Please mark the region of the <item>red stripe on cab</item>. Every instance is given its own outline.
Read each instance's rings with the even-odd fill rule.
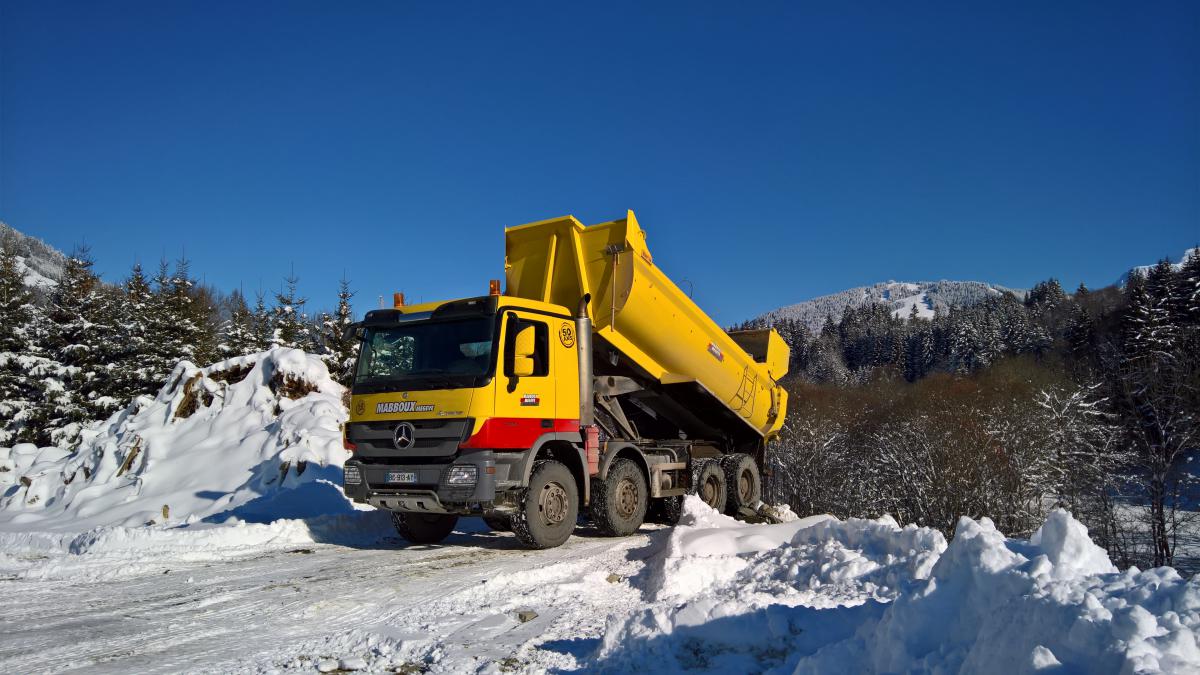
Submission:
[[[539,436],[545,433],[556,432],[579,432],[579,419],[559,419],[547,420],[552,424],[543,427],[544,418],[509,418],[493,417],[485,420],[480,430],[464,442],[460,444],[460,448],[495,449],[500,450],[525,450],[530,448]]]

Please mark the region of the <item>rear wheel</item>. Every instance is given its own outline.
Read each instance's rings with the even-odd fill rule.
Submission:
[[[391,516],[394,527],[400,535],[411,543],[420,544],[431,544],[441,542],[451,533],[458,520],[458,516],[452,515],[399,512],[392,512]]]
[[[579,506],[578,488],[572,475],[564,464],[551,460],[541,460],[534,464],[528,487],[522,491],[517,512],[513,514],[510,520],[513,532],[522,543],[531,548],[542,549],[555,547],[565,543],[574,530],[578,516]]]
[[[614,460],[608,471],[606,478],[593,480],[591,511],[592,519],[602,533],[609,536],[626,536],[636,531],[644,521],[647,509],[649,491],[645,476],[634,461],[622,458]]]
[[[509,516],[493,515],[485,515],[482,519],[487,526],[493,530],[499,532],[510,532],[512,528]]]
[[[706,504],[718,512],[724,512],[727,499],[727,486],[724,472],[717,460],[703,459],[693,463],[692,490]]]
[[[737,515],[742,508],[748,508],[753,509],[761,500],[762,491],[759,470],[751,455],[740,453],[724,456],[721,460],[721,466],[724,471],[727,487],[726,511],[731,515]]]

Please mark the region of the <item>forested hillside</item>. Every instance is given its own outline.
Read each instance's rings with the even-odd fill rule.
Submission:
[[[353,320],[350,285],[342,281],[335,311],[306,314],[305,299],[297,296],[295,278],[286,279],[281,290],[268,297],[259,292],[251,305],[239,290],[227,295],[198,283],[188,260],[163,261],[151,272],[136,264],[118,285],[100,281],[86,248],[65,256],[7,227],[0,242],[0,446],[24,442],[72,448],[78,444],[83,426],[105,418],[139,395],[154,393],[181,359],[203,365],[226,358],[259,352],[273,345],[298,348],[320,355],[336,378],[346,379],[354,357],[354,344],[343,339],[340,329]],[[30,268],[55,275],[48,284],[30,276]]]
[[[786,430],[774,454],[773,495],[803,514],[828,512],[843,516],[892,514],[901,521],[935,526],[950,535],[958,515],[989,516],[1010,533],[1031,532],[1055,503],[1072,508],[1121,564],[1172,564],[1182,550],[1190,559],[1197,555],[1196,488],[1191,464],[1200,444],[1200,254],[1174,264],[1168,261],[1132,272],[1123,288],[1079,289],[1068,295],[1054,279],[1036,285],[1023,299],[1007,292],[924,319],[915,311],[902,319],[883,303],[847,308],[839,322],[827,317],[821,330],[812,333],[803,321],[783,319],[773,323],[792,347],[792,371],[786,381],[792,396]]]
[[[38,239],[22,234],[3,222],[0,222],[0,241],[9,241],[17,256],[17,266],[22,270],[25,282],[38,292],[44,291],[53,286],[55,280],[61,275],[66,257],[61,252]]]

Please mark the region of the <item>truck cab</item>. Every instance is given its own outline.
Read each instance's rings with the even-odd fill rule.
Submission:
[[[361,342],[343,437],[353,456],[344,466],[344,487],[349,498],[390,511],[399,534],[416,543],[437,543],[451,532],[459,516],[481,516],[495,529],[512,530],[527,546],[542,548],[565,543],[583,513],[605,534],[622,535],[636,531],[648,514],[672,523],[685,492],[694,491],[713,507],[735,513],[753,506],[761,494],[761,469],[768,441],[781,426],[786,396],[776,381],[786,370],[787,348],[772,330],[727,335],[654,267],[632,212],[625,219],[586,228],[570,217],[511,228],[506,232],[508,290],[502,293],[497,279],[486,296],[407,306],[398,293],[394,308],[369,311],[352,329]]]
[[[370,311],[360,326],[361,348],[353,380],[349,420],[345,427],[346,446],[355,454],[347,465],[346,493],[352,498],[388,510],[421,514],[500,515],[527,481],[535,457],[549,444],[571,470],[578,493],[587,493],[581,462],[570,457],[581,443],[574,318],[564,307],[517,298],[492,295],[446,302]]]

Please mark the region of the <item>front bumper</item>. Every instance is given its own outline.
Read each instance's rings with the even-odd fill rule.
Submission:
[[[467,513],[483,509],[497,499],[496,458],[492,451],[486,450],[458,455],[444,462],[411,464],[389,464],[365,463],[357,459],[347,460],[343,483],[346,495],[355,501],[390,510],[439,513]],[[475,466],[476,481],[472,484],[450,484],[447,480],[452,466]],[[414,473],[417,481],[410,483],[391,483],[387,481],[388,473]],[[346,482],[345,477],[353,477],[355,468],[360,478],[359,482]]]

